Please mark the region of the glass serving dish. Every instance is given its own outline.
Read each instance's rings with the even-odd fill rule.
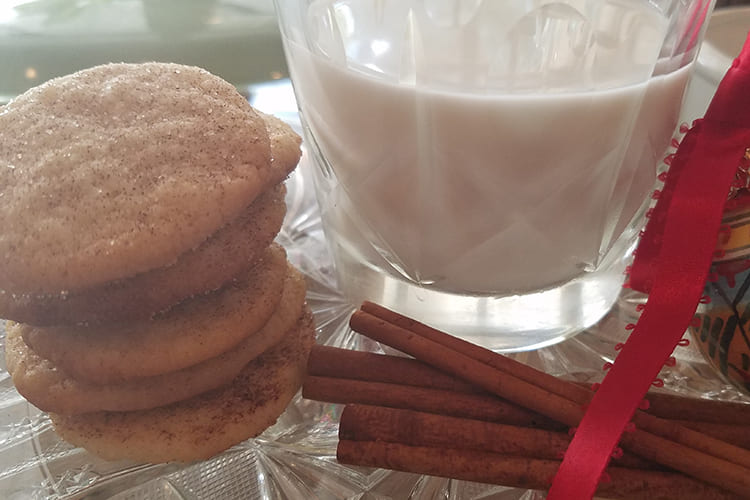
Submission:
[[[58,439],[47,417],[17,394],[5,368],[4,359],[0,361],[0,498],[9,500],[38,499],[197,500],[262,499],[364,499],[522,500],[543,499],[544,493],[413,474],[342,465],[335,460],[339,416],[342,406],[306,400],[297,395],[279,421],[257,438],[246,441],[209,460],[197,463],[152,465],[127,462],[105,462]],[[305,156],[299,167],[288,181],[288,216],[277,240],[287,248],[289,260],[305,273],[308,285],[307,299],[315,315],[319,343],[378,352],[385,351],[381,346],[354,333],[346,325],[355,305],[347,302],[338,292],[313,193]],[[553,374],[585,382],[597,382],[603,375],[602,366],[613,359],[616,344],[627,339],[626,325],[636,317],[636,307],[644,301],[643,295],[624,290],[614,310],[598,325],[561,344],[535,351],[515,354],[515,358]],[[663,369],[664,390],[696,397],[749,401],[715,374],[694,345],[676,349],[677,366]],[[300,130],[289,82],[251,87],[251,102],[263,111],[275,114]]]

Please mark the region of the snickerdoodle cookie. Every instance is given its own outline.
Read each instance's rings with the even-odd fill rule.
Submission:
[[[98,412],[68,416],[50,414],[55,429],[63,438],[104,458],[113,459],[128,459],[145,462],[192,461],[208,458],[235,444],[259,434],[274,422],[297,392],[305,376],[307,358],[315,338],[312,317],[308,309],[303,319],[281,342],[247,365],[228,386],[182,401],[148,410],[128,412]]]
[[[75,379],[51,361],[40,356],[23,341],[21,328],[8,327],[6,343],[6,355],[8,370],[18,391],[37,407],[45,411],[71,415],[103,410],[114,411],[126,411],[147,409],[186,399],[227,384],[242,370],[245,365],[281,340],[298,322],[305,304],[305,282],[301,274],[292,267],[288,265],[283,294],[279,304],[268,321],[258,330],[251,333],[236,346],[217,356],[188,367],[159,375],[131,380],[119,383],[101,383]],[[236,328],[244,328],[239,323]]]
[[[222,104],[214,114],[209,104],[227,92],[237,95],[232,87],[201,70],[170,65],[109,65],[50,82],[13,102],[0,115],[0,126],[7,121],[9,128],[0,147],[0,163],[7,162],[7,169],[0,169],[1,196],[8,209],[0,212],[0,222],[4,228],[0,241],[0,277],[0,317],[39,325],[110,321],[156,313],[193,294],[218,288],[250,263],[278,232],[284,217],[283,193],[281,186],[262,195],[267,186],[276,186],[294,169],[300,156],[300,139],[287,124],[270,115],[256,113],[244,102]],[[88,114],[95,102],[82,109],[64,107],[69,113],[55,115],[60,102],[46,103],[44,89],[54,94],[82,79],[77,92],[95,92],[98,85],[111,85],[112,80],[129,82],[145,71],[157,82],[167,81],[179,87],[196,79],[212,81],[217,90],[189,105],[213,118],[203,131],[200,122],[189,126],[181,121],[185,112],[172,109],[158,120],[159,124],[172,121],[174,133],[168,131],[156,159],[151,149],[135,153],[128,148],[140,148],[132,134],[150,134],[154,113],[99,120],[106,124],[100,129],[94,118],[106,112]],[[229,166],[212,168],[213,155],[203,150],[212,146],[199,138],[214,126],[218,131],[230,127],[222,108],[230,107],[230,119],[240,112],[228,104],[234,104],[247,113],[247,128],[261,136],[254,145],[259,163],[257,176],[249,165],[248,179],[234,179],[243,169],[231,165],[241,160],[236,152],[218,152]],[[195,212],[206,200],[194,198],[194,185],[180,196],[181,185],[200,184],[200,177],[211,179],[213,174],[234,187],[228,190],[212,181],[216,203],[224,205],[222,192],[229,194],[241,183],[247,187],[245,205],[221,216],[213,234],[194,220]],[[174,246],[174,232],[197,231],[192,235],[182,235],[194,243],[166,253],[143,272],[130,273],[126,255],[137,253],[137,259],[145,258],[144,249],[154,254],[167,244]],[[150,82],[143,81],[137,91],[118,86],[121,98],[139,100]],[[84,147],[79,143],[96,142],[91,135],[101,138],[115,136],[111,149]],[[164,203],[167,188],[172,201],[169,213],[152,205],[156,197]],[[222,147],[234,151],[232,141],[252,141],[253,137],[235,137],[236,130]],[[194,93],[183,91],[175,100],[187,106]],[[142,131],[135,130],[124,139],[120,129],[143,127]],[[109,275],[96,275],[99,265],[109,266]],[[77,150],[75,166],[64,166],[73,156],[69,149]],[[48,120],[30,118],[24,114],[48,116]],[[154,246],[154,238],[170,240]],[[85,98],[73,94],[74,104]],[[37,150],[49,151],[47,155],[34,154]],[[3,215],[15,219],[5,224]],[[50,129],[38,130],[47,121]],[[76,265],[87,270],[69,268]]]
[[[19,392],[51,415],[60,436],[106,458],[152,461],[191,460],[206,458],[259,433],[274,422],[300,386],[315,330],[307,303],[304,277],[288,263],[285,250],[274,242],[286,213],[284,181],[299,161],[301,140],[282,120],[255,111],[233,86],[202,69],[165,63],[103,65],[46,82],[0,108],[0,315],[7,320],[6,363]]]

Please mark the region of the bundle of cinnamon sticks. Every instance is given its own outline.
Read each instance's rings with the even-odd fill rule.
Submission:
[[[514,360],[452,336],[367,301],[350,318],[352,330],[413,357],[405,357],[318,346],[312,350],[302,396],[309,399],[346,404],[340,420],[337,459],[343,463],[384,468],[529,489],[547,489],[570,440],[568,430],[578,424],[594,392],[587,387],[546,374]],[[750,405],[688,398],[657,393],[647,396],[651,407],[634,415],[632,428],[621,437],[621,452],[611,462],[596,494],[609,498],[646,499],[723,499],[750,498]]]

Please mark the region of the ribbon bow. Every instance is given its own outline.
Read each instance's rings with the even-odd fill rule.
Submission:
[[[722,81],[703,119],[697,120],[681,142],[668,172],[664,187],[640,243],[630,276],[630,287],[649,294],[645,308],[636,326],[593,398],[572,440],[548,494],[548,500],[579,500],[592,498],[602,474],[625,428],[654,380],[690,324],[702,295],[716,245],[725,203],[738,166],[750,143],[750,35],[742,50]]]

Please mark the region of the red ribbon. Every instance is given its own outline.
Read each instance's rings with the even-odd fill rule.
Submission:
[[[630,278],[631,287],[649,293],[647,304],[635,328],[595,394],[572,440],[548,494],[548,500],[582,500],[593,498],[598,483],[623,432],[644,396],[690,324],[703,291],[715,248],[727,195],[741,160],[750,144],[750,35],[745,45],[720,85],[704,118],[697,121],[682,141],[672,163],[660,197],[640,243]]]

